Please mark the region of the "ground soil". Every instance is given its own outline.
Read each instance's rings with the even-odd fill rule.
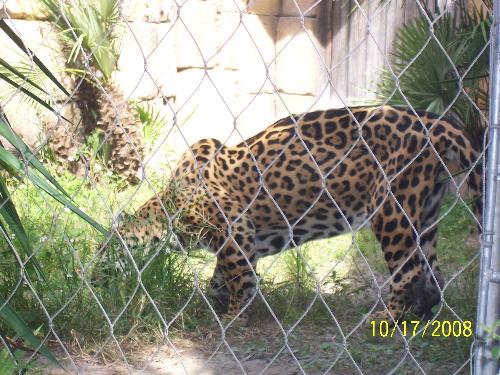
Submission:
[[[90,355],[72,354],[71,359],[61,360],[67,370],[58,369],[41,361],[42,373],[55,375],[78,374],[112,375],[133,374],[170,375],[186,374],[193,375],[245,374],[254,375],[264,373],[268,375],[287,375],[302,374],[304,370],[309,374],[323,373],[328,365],[329,357],[324,353],[300,353],[290,344],[294,357],[287,348],[283,348],[283,333],[270,324],[260,329],[249,329],[239,330],[241,336],[236,339],[234,333],[227,332],[227,345],[220,340],[220,332],[206,332],[205,341],[201,337],[185,338],[177,338],[158,346],[146,345],[141,349],[136,348],[126,354],[127,362],[120,360],[107,363],[106,359],[101,356],[96,358]],[[356,373],[345,367],[341,372],[334,373],[348,375]],[[272,334],[265,340],[256,336],[266,332]],[[319,341],[327,342],[332,339],[324,335]]]

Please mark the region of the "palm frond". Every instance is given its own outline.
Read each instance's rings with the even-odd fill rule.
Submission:
[[[13,82],[10,87],[0,93],[0,101],[11,97],[20,91],[21,95],[21,102],[25,102],[30,105],[39,105],[40,103],[35,98],[41,99],[51,107],[54,105],[53,96],[44,88],[48,82],[48,78],[43,73],[37,66],[24,61],[13,65],[4,60],[0,56],[0,78],[8,83]],[[20,90],[19,87],[22,87],[25,91]],[[26,94],[26,91],[31,94]]]
[[[76,0],[72,5],[66,4],[61,6],[57,0],[38,0],[42,5],[47,17],[57,26],[62,42],[71,49],[70,62],[76,62],[81,56],[81,50],[92,57],[91,61],[95,61],[95,65],[103,75],[106,80],[110,79],[112,73],[116,66],[117,58],[117,50],[115,42],[115,28],[117,24],[118,16],[118,4],[117,0],[98,0],[90,1]]]
[[[29,56],[33,61],[44,73],[66,96],[71,96],[68,92],[52,73],[42,62],[24,43],[21,39],[3,19],[0,19],[0,27],[7,35],[25,54]]]
[[[51,362],[61,368],[63,368],[54,356],[42,342],[36,337],[31,329],[27,325],[22,318],[18,315],[14,309],[12,309],[5,299],[0,296],[0,319],[6,322],[16,333],[18,335],[34,349],[39,352],[44,356]]]
[[[155,106],[149,103],[137,103],[135,106],[139,119],[142,125],[142,137],[145,143],[149,147],[144,151],[147,156],[158,139],[165,124],[166,124],[167,120],[160,112]]]
[[[478,116],[476,106],[487,104],[487,93],[484,88],[489,76],[489,50],[487,46],[492,19],[480,9],[470,12],[464,7],[459,7],[459,11],[445,14],[434,23],[432,31],[427,18],[420,18],[402,27],[394,39],[391,66],[395,76],[387,69],[382,72],[377,90],[378,96],[393,105],[406,106],[410,105],[417,109],[442,114],[449,108],[449,114],[464,125],[474,137],[481,137],[483,128],[481,116]]]

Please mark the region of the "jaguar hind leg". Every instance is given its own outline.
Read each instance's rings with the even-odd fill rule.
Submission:
[[[415,300],[413,306],[413,310],[415,314],[425,320],[432,319],[434,315],[432,311],[433,307],[441,303],[442,289],[445,283],[438,264],[435,248],[437,240],[437,228],[434,227],[422,235],[420,240],[420,244],[422,251],[425,256],[421,261],[423,270],[424,270],[419,287],[415,289]]]
[[[397,320],[402,319],[405,313],[414,305],[423,308],[427,308],[436,301],[428,298],[426,292],[422,294],[418,292],[423,286],[427,287],[428,279],[426,268],[426,262],[421,251],[417,246],[416,235],[414,230],[419,228],[419,223],[417,219],[413,219],[408,213],[412,213],[411,209],[403,211],[395,201],[388,198],[381,209],[372,219],[372,228],[382,247],[383,253],[391,274],[389,299],[386,310],[375,313],[372,317],[376,319]]]

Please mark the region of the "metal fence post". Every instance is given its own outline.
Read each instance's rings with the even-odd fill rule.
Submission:
[[[474,375],[491,375],[500,374],[499,363],[493,357],[492,349],[495,344],[486,331],[484,327],[491,327],[500,317],[500,183],[500,164],[500,33],[500,0],[494,0],[493,23],[491,31],[490,82],[489,144],[487,156],[486,183],[483,236],[480,265],[481,269],[478,296],[478,305],[476,329],[476,348],[474,368]]]

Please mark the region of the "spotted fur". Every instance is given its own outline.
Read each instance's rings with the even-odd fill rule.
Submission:
[[[474,196],[480,194],[479,148],[473,145],[462,128],[453,122],[429,113],[414,113],[410,110],[386,106],[374,108],[362,107],[316,111],[281,119],[260,133],[236,146],[228,147],[213,139],[205,139],[196,143],[184,154],[175,170],[173,178],[181,188],[174,201],[176,209],[186,213],[184,219],[189,225],[203,227],[207,222],[211,225],[202,235],[201,244],[217,254],[217,265],[211,283],[212,293],[220,299],[229,301],[228,314],[237,315],[255,293],[256,283],[255,265],[258,258],[277,253],[314,239],[326,238],[370,226],[381,245],[391,276],[389,300],[385,311],[378,317],[399,319],[410,307],[419,314],[429,314],[432,307],[441,301],[443,281],[436,257],[435,246],[440,204],[451,174],[467,171],[467,185]],[[127,240],[142,243],[152,238],[161,238],[166,230],[163,206],[173,192],[169,188],[142,205],[137,214],[137,220],[119,229]],[[480,215],[479,203],[475,214]]]

